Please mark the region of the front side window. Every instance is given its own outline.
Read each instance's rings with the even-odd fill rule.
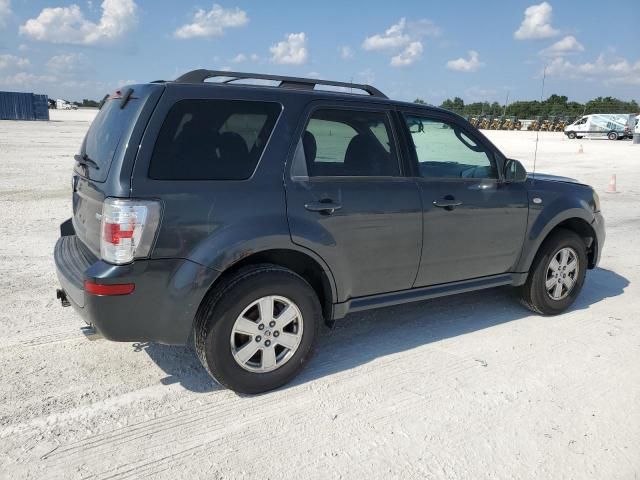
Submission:
[[[150,178],[161,180],[243,180],[249,178],[253,173],[277,120],[281,107],[276,103],[227,100],[183,100],[178,102],[171,108],[164,121],[154,148],[149,171]]]
[[[497,178],[497,173],[490,155],[483,146],[469,137],[455,125],[442,121],[410,115],[405,115],[405,121],[411,134],[419,165],[419,172],[421,177],[452,178]]]
[[[304,162],[308,177],[345,176],[400,176],[398,159],[387,114],[380,112],[356,111],[336,109],[321,109],[314,112],[307,125],[301,139],[301,155],[296,155],[296,162]]]

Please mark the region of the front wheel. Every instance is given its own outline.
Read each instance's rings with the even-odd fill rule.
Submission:
[[[545,315],[555,315],[563,312],[573,303],[579,294],[583,285],[587,268],[587,256],[585,243],[577,234],[570,230],[560,229],[553,233],[544,241],[537,254],[532,265],[526,282],[520,289],[521,302],[532,311]]]
[[[576,137],[576,133],[572,131],[571,131],[567,133],[567,137],[570,139],[575,139]]]
[[[320,304],[312,287],[302,278],[290,270],[278,266],[265,264],[251,267],[240,271],[221,286],[209,294],[198,311],[194,336],[196,351],[204,367],[218,383],[237,392],[253,394],[260,393],[277,388],[287,383],[297,375],[311,356],[322,317]]]

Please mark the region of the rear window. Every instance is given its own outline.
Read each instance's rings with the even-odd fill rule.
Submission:
[[[149,172],[150,178],[161,180],[244,180],[252,175],[274,127],[281,109],[278,103],[228,100],[183,100],[176,103],[169,112],[161,128],[152,156]]]
[[[126,147],[127,141],[144,104],[144,98],[140,98],[139,92],[135,91],[123,109],[120,97],[108,98],[93,121],[85,137],[80,153],[87,156],[92,162],[88,163],[86,167],[82,166],[75,168],[79,173],[97,181],[104,181],[107,177],[111,163],[120,147]]]

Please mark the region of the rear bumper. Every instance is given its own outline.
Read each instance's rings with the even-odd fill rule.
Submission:
[[[95,257],[75,235],[60,237],[55,246],[54,255],[57,275],[61,286],[72,306],[86,322],[91,324],[107,339],[117,341],[151,341],[168,344],[184,344],[188,339],[197,309],[208,290],[220,273],[189,260],[177,259],[137,260],[131,264],[118,266],[109,264]],[[90,280],[100,284],[113,284],[134,283],[136,288],[131,294],[111,296],[89,294],[84,289],[84,280]]]

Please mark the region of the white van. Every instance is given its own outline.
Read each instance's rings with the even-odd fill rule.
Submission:
[[[633,122],[634,116],[627,114],[590,114],[582,117],[571,124],[565,127],[564,132],[570,139],[587,137],[588,138],[600,138],[605,137],[614,140],[628,137],[631,138],[633,134]]]

